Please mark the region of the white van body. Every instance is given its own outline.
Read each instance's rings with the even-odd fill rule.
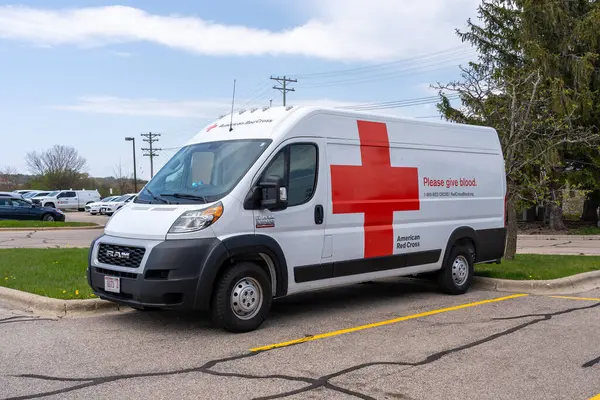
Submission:
[[[64,209],[73,209],[81,211],[85,211],[85,205],[94,202],[99,201],[101,197],[98,190],[62,190],[52,192],[47,196],[35,198],[34,202],[40,204],[45,207]]]
[[[231,331],[255,330],[265,319],[272,299],[302,292],[396,276],[423,274],[436,276],[444,292],[456,295],[467,291],[471,283],[474,263],[499,262],[505,251],[505,173],[503,156],[497,133],[492,128],[406,119],[374,114],[318,107],[278,107],[226,116],[206,127],[173,156],[141,191],[134,201],[110,218],[102,235],[91,244],[88,281],[97,297],[136,307],[211,309],[215,323]]]

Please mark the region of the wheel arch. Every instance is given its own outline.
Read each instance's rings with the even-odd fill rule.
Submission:
[[[465,227],[460,227],[454,230],[448,239],[446,247],[444,252],[442,268],[446,267],[451,251],[452,247],[457,244],[464,244],[473,247],[473,263],[475,263],[477,259],[477,253],[479,246],[479,241],[477,232],[473,228],[464,226]]]

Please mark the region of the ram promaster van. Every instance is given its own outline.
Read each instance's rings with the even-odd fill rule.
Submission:
[[[257,329],[266,318],[273,299],[297,293],[390,277],[426,274],[436,276],[443,293],[464,294],[472,283],[474,263],[500,262],[505,246],[505,169],[498,134],[491,128],[436,122],[430,122],[318,107],[282,107],[236,113],[211,123],[178,151],[140,192],[136,198],[114,214],[105,227],[104,234],[91,243],[88,273],[89,283],[98,297],[139,309],[170,308],[210,310],[215,324],[235,333]]]

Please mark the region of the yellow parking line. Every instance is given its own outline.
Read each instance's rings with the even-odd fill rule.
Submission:
[[[587,400],[600,400],[600,392],[599,394]]]
[[[552,298],[563,299],[575,300],[588,301],[600,301],[600,298],[594,298],[582,297],[564,296],[548,296]]]
[[[433,315],[491,303],[527,296],[527,294],[516,294],[509,296],[485,300],[449,307],[401,317],[369,324],[354,327],[325,333],[310,336],[289,341],[269,345],[250,349],[250,351],[255,352],[264,351],[293,345],[310,341],[332,337],[353,332],[369,329],[413,319],[421,318]]]

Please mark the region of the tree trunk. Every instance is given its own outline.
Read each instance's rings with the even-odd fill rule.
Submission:
[[[507,229],[506,242],[505,253],[504,258],[508,260],[514,259],[516,254],[517,248],[517,238],[518,230],[517,217],[517,213],[513,201],[509,200],[507,203]]]
[[[551,189],[551,198],[548,204],[548,225],[551,230],[559,231],[566,230],[566,226],[564,222],[563,215],[563,211],[561,205],[562,201],[562,193],[553,186]]]
[[[583,210],[581,218],[582,221],[597,223],[599,219],[598,216],[598,211],[599,203],[593,200],[585,200],[583,206]]]

